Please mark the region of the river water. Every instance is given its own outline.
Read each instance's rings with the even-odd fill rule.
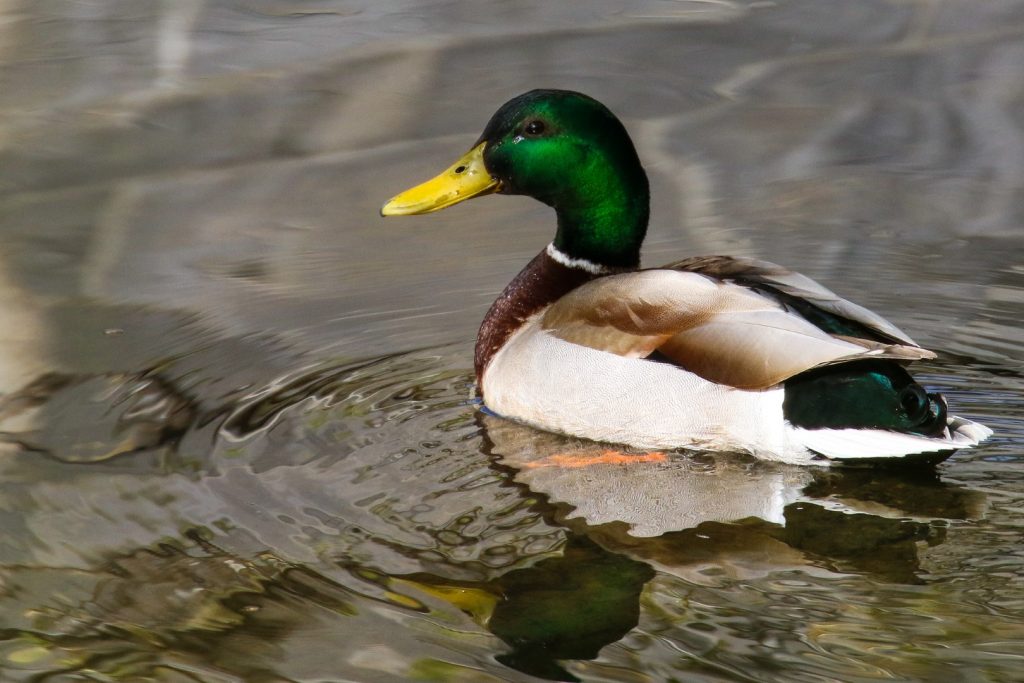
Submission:
[[[1024,170],[1024,5],[1020,0],[720,0],[554,3],[532,0],[0,0],[0,680],[315,683],[339,681],[1016,681],[1024,680]],[[993,439],[932,469],[834,470],[775,466],[732,456],[677,453],[664,461],[565,467],[559,454],[600,454],[602,447],[547,435],[481,414],[472,398],[472,344],[479,318],[502,287],[552,236],[549,210],[525,198],[489,197],[431,216],[382,220],[381,202],[446,166],[470,145],[497,105],[534,86],[579,89],[607,103],[626,122],[652,180],[652,224],[644,254],[649,266],[702,252],[756,256],[797,269],[889,318],[940,357],[917,372],[959,412],[994,428]]]

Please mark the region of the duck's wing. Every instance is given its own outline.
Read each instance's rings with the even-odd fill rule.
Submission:
[[[700,273],[713,278],[746,286],[772,297],[803,315],[826,331],[878,341],[917,346],[909,336],[886,319],[863,307],[844,299],[812,279],[771,262],[748,258],[725,256],[699,256],[685,259],[663,266],[663,268]]]
[[[811,368],[860,359],[885,358],[908,361],[934,357],[934,353],[918,347],[894,327],[895,333],[878,331],[877,316],[860,314],[851,320],[878,333],[874,339],[842,330],[833,334],[815,324],[812,317],[801,314],[800,307],[815,308],[810,300],[788,292],[806,291],[806,283],[777,283],[775,287],[788,287],[784,297],[706,274],[696,269],[673,267],[603,277],[589,282],[556,301],[544,313],[540,324],[548,333],[570,342],[624,356],[665,360],[712,381],[746,389],[768,388]],[[814,288],[809,291],[820,299],[829,296],[846,305],[841,299],[803,277]]]

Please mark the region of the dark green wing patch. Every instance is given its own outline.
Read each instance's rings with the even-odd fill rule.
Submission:
[[[813,429],[873,428],[915,433],[927,436],[939,436],[946,424],[946,403],[940,394],[928,394],[897,362],[872,360],[822,367],[798,375],[786,381],[783,411],[785,417],[792,425]]]

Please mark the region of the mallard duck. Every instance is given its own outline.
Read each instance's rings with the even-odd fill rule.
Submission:
[[[632,142],[621,122],[603,104],[579,92],[534,89],[499,107],[467,154],[439,175],[390,199],[380,211],[385,216],[430,213],[487,193],[526,194],[554,208],[557,218],[556,236],[507,286],[485,315],[475,346],[477,388],[487,409],[500,416],[562,434],[646,449],[690,449],[746,452],[760,458],[796,463],[915,457],[937,462],[959,448],[974,446],[992,434],[988,427],[948,414],[945,398],[922,388],[904,369],[909,362],[936,357],[884,318],[843,299],[811,279],[769,262],[725,256],[687,258],[656,269],[640,269],[640,250],[649,220],[649,182]]]

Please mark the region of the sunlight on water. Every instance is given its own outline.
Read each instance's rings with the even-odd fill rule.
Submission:
[[[7,681],[687,681],[942,680],[1017,680],[1024,662],[1024,379],[1024,236],[1021,205],[1024,2],[681,2],[504,3],[194,1],[0,5],[0,225],[6,242],[0,268],[0,679]],[[549,209],[520,198],[492,198],[403,224],[381,222],[379,203],[464,152],[498,103],[535,86],[585,89],[622,115],[652,178],[653,215],[644,261],[650,266],[698,253],[748,254],[794,267],[891,319],[939,357],[917,368],[921,383],[946,395],[953,411],[992,426],[993,439],[934,468],[832,469],[783,466],[729,454],[640,453],[543,433],[482,413],[474,396],[471,343],[483,312],[513,274],[551,238]]]

